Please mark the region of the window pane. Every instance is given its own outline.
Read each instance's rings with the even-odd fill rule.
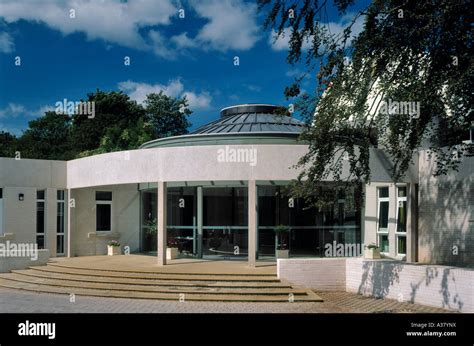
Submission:
[[[112,201],[112,192],[102,191],[96,191],[96,200],[99,201]]]
[[[388,253],[389,251],[389,240],[388,235],[381,235],[380,238],[380,246],[381,252]]]
[[[389,197],[389,188],[387,187],[383,187],[379,188],[379,196],[380,198],[384,198]]]
[[[204,213],[203,217],[204,221],[204,226],[247,226],[247,188],[205,188],[203,191],[203,195]]]
[[[389,202],[380,202],[379,205],[380,210],[379,211],[379,229],[387,229],[388,227],[388,222],[389,206]]]
[[[397,228],[397,232],[406,232],[406,206],[407,202],[405,201],[399,201],[398,204],[398,213]]]
[[[168,191],[167,202],[168,206],[167,211],[167,224],[175,226],[191,226],[194,224],[195,198],[195,188],[181,188],[169,188]]]
[[[407,195],[407,188],[405,187],[398,187],[398,197],[406,197]]]
[[[64,200],[65,192],[64,190],[57,190],[57,200]]]
[[[36,238],[37,243],[38,247],[38,249],[44,249],[44,245],[45,241],[43,240],[45,240],[44,235],[38,235]]]
[[[39,233],[44,233],[45,228],[45,224],[44,205],[46,203],[42,202],[37,202],[37,223],[36,232]]]
[[[41,191],[37,191],[37,199],[40,200],[44,200],[45,198],[45,191],[43,190],[39,190]]]
[[[65,208],[64,202],[59,202],[61,203],[57,203],[57,233],[64,233],[64,206]]]
[[[398,237],[398,243],[397,247],[399,255],[400,254],[406,254],[406,237],[404,236],[400,236],[402,237]]]
[[[110,231],[111,229],[111,205],[109,204],[97,204],[96,207],[96,220],[97,226],[96,230],[99,231]]]
[[[57,235],[57,245],[56,250],[57,254],[64,254],[64,236],[62,235]]]
[[[3,198],[3,190],[4,189],[0,188],[0,199]]]

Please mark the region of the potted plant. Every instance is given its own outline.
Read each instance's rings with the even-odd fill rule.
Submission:
[[[380,254],[380,250],[378,246],[372,243],[372,244],[367,245],[365,251],[364,258],[369,259],[379,259],[381,258]]]
[[[172,238],[168,240],[167,245],[167,251],[166,258],[169,260],[176,259],[178,256],[179,251],[178,247],[179,243],[178,242],[175,238]]]
[[[108,254],[109,256],[120,255],[121,253],[121,245],[117,240],[113,240],[108,243]]]
[[[280,258],[289,258],[289,233],[290,231],[288,227],[284,225],[280,225],[275,228],[276,240],[276,252],[275,254],[277,259]]]

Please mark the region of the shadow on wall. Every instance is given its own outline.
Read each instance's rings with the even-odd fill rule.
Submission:
[[[465,158],[458,172],[452,172],[445,176],[433,177],[434,165],[424,154],[420,158],[419,225],[418,237],[419,251],[419,261],[423,263],[452,265],[457,266],[474,266],[474,219],[474,158]]]
[[[362,268],[362,272],[361,281],[358,290],[359,294],[371,296],[378,298],[389,298],[407,302],[431,305],[453,310],[463,311],[464,302],[460,295],[458,290],[461,289],[464,293],[463,297],[468,298],[473,296],[467,292],[473,287],[465,283],[457,283],[455,275],[457,270],[458,275],[462,270],[469,271],[470,269],[451,268],[443,266],[430,266],[406,264],[407,263],[392,261],[364,261]]]
[[[359,288],[358,293],[371,296],[378,298],[382,298],[387,297],[392,287],[400,282],[400,273],[403,269],[403,265],[401,262],[375,261],[364,261],[362,268],[363,271]]]

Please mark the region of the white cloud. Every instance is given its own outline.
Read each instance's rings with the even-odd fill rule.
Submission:
[[[192,4],[197,14],[201,17],[209,20],[198,33],[196,37],[197,41],[205,48],[210,48],[221,51],[226,51],[230,49],[245,50],[252,48],[259,38],[259,27],[256,22],[257,6],[254,4],[246,3],[239,0],[209,0],[207,1],[193,1]]]
[[[276,31],[272,30],[269,35],[268,42],[272,49],[276,51],[287,50],[289,49],[289,43],[291,36],[291,28],[284,28],[282,35],[276,39]],[[328,32],[338,37],[342,37],[343,32],[346,27],[350,24],[356,14],[352,13],[351,14],[347,14],[341,18],[339,22],[330,22],[325,25]],[[351,31],[351,37],[350,41],[353,39],[363,30],[364,18],[363,16],[359,16],[353,25]],[[311,47],[311,43],[312,39],[304,41],[302,46],[302,50],[307,50]]]
[[[149,35],[150,38],[152,42],[152,48],[155,54],[166,59],[175,59],[176,57],[176,51],[172,49],[170,49],[167,45],[166,38],[159,32],[154,30],[150,30]]]
[[[136,82],[130,80],[121,82],[118,85],[119,89],[125,92],[133,99],[140,103],[141,103],[145,100],[147,95],[151,93],[158,93],[161,91],[168,96],[173,97],[181,97],[186,96],[188,100],[191,109],[205,109],[210,106],[212,99],[211,95],[206,91],[199,93],[185,90],[184,86],[180,79],[179,78],[168,81],[168,84],[152,84]]]
[[[84,32],[88,40],[100,39],[132,48],[143,49],[147,48],[145,41],[139,32],[140,28],[145,26],[166,25],[170,24],[170,17],[176,14],[177,9],[170,0],[153,1],[149,0],[137,0],[126,2],[118,0],[104,0],[100,1],[82,0],[69,0],[65,1],[51,0],[44,0],[36,6],[28,1],[20,2],[16,0],[2,0],[0,4],[0,16],[8,23],[16,22],[21,19],[43,23],[54,29],[58,30],[66,35],[76,32]],[[70,18],[70,9],[75,10],[75,18]]]
[[[5,107],[0,110],[0,118],[16,118],[20,116],[27,117],[36,117],[43,116],[45,112],[50,111],[54,111],[54,107],[47,105],[40,106],[39,108],[32,110],[27,108],[20,104],[10,103]]]
[[[26,108],[22,105],[17,104],[13,103],[9,103],[5,108],[1,109],[0,110],[0,118],[4,118],[11,117],[15,118],[22,114],[26,113]]]
[[[196,41],[188,37],[187,31],[182,33],[171,37],[170,41],[174,43],[178,48],[193,48],[197,46],[198,45]]]
[[[0,32],[0,52],[5,53],[9,53],[13,51],[14,47],[13,39],[12,39],[11,35],[6,32]]]

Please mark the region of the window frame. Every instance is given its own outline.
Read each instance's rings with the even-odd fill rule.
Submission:
[[[66,191],[64,190],[57,190],[57,201],[56,224],[56,255],[65,255],[65,244],[66,222]],[[61,216],[62,218],[62,231],[61,233],[58,229],[58,220]],[[63,252],[58,252],[58,242],[61,238]],[[60,209],[59,207],[62,203],[62,216],[60,213]],[[60,198],[60,192],[62,192],[62,196]]]
[[[383,186],[378,186],[377,189],[377,226],[376,224],[377,241],[378,245],[381,250],[381,253],[386,254],[390,253],[390,244],[389,229],[389,225],[390,201],[390,187],[387,185]],[[381,206],[382,201],[384,203],[388,203],[387,214],[387,228],[380,228],[381,212],[382,209]],[[381,240],[382,236],[387,236],[388,246],[388,251],[382,251],[381,245],[382,241]],[[388,197],[380,197],[380,190],[383,188],[387,188],[388,192]]]

